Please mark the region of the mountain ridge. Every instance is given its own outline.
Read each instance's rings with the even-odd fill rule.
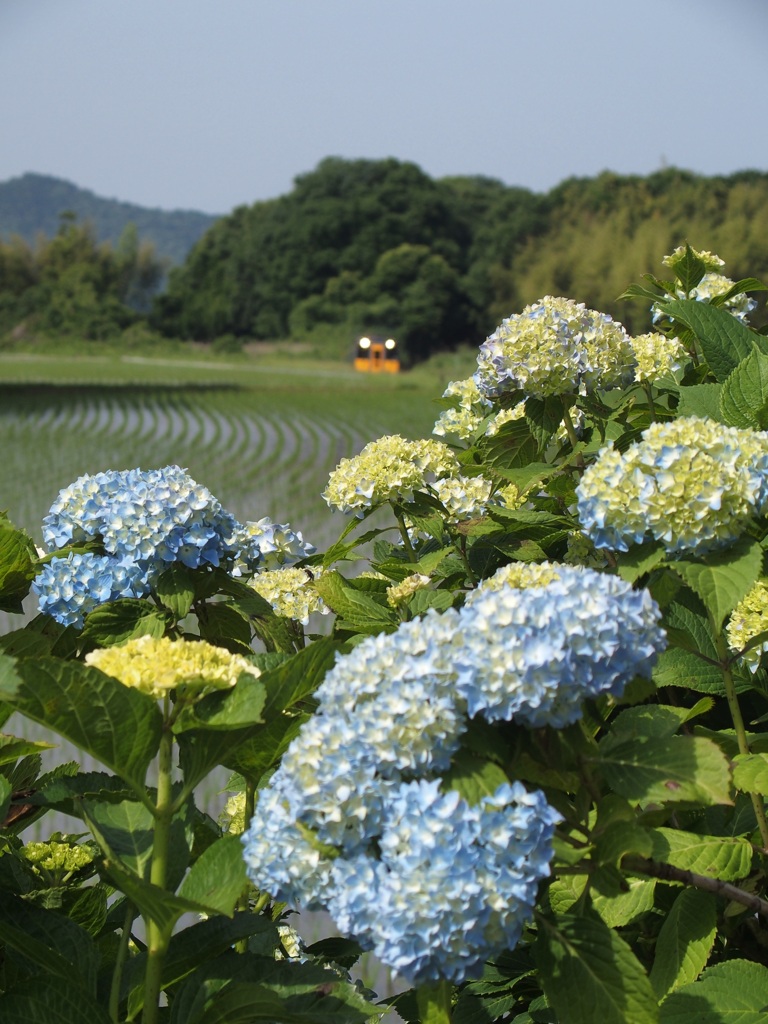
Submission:
[[[22,175],[0,182],[0,238],[7,241],[15,234],[32,244],[40,233],[49,237],[57,233],[63,212],[73,212],[78,220],[90,222],[99,241],[116,244],[127,224],[135,224],[140,241],[153,242],[157,255],[173,264],[181,263],[197,240],[218,220],[218,216],[191,210],[164,210],[102,197],[65,179],[35,172],[26,172]]]

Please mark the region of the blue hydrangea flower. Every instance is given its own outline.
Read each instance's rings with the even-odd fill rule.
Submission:
[[[66,558],[52,558],[32,583],[32,591],[38,595],[40,611],[51,616],[62,625],[84,626],[84,616],[100,604],[123,597],[141,597],[147,592],[140,568],[133,564],[125,564],[114,558],[87,553],[79,554],[70,553]]]
[[[140,566],[144,582],[151,583],[170,563],[179,561],[193,569],[206,564],[218,566],[223,558],[231,558],[237,550],[229,540],[239,525],[206,488],[198,484],[180,467],[174,465],[155,470],[109,471],[92,476],[84,475],[60,492],[43,522],[43,534],[50,551],[88,539],[101,538],[107,552],[123,563]]]
[[[239,525],[228,540],[229,545],[236,549],[235,563],[232,574],[237,576],[256,572],[277,570],[285,566],[290,566],[314,553],[316,549],[313,545],[305,542],[301,532],[295,531],[287,524],[273,523],[269,517],[265,517],[260,520]]]
[[[474,667],[474,674],[458,685],[472,716],[479,714],[490,721],[513,719],[534,728],[548,725],[560,728],[580,718],[582,700],[604,694],[620,696],[628,682],[637,675],[649,678],[657,656],[666,647],[665,633],[659,626],[660,610],[646,590],[636,590],[619,578],[579,566],[547,566],[556,571],[556,579],[547,579],[548,574],[541,574],[542,584],[526,583],[525,590],[513,585],[496,586],[493,577],[472,594],[462,610],[462,627],[468,659]]]

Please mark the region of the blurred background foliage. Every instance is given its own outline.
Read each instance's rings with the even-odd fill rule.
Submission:
[[[502,318],[547,294],[566,295],[615,316],[634,334],[648,329],[648,309],[616,299],[628,282],[661,270],[659,258],[683,242],[717,252],[726,262],[725,273],[735,280],[747,274],[768,277],[768,174],[752,170],[713,179],[670,167],[645,177],[603,173],[594,178],[570,178],[543,195],[477,175],[433,180],[415,165],[395,160],[347,160],[331,157],[297,179],[290,194],[240,207],[211,223],[194,244],[176,247],[176,263],[153,244],[152,220],[126,220],[117,236],[113,209],[109,241],[99,223],[62,211],[57,232],[30,237],[30,217],[25,236],[7,233],[0,198],[0,344],[21,348],[52,334],[103,340],[142,328],[143,338],[168,337],[211,343],[222,351],[234,351],[245,342],[293,338],[334,359],[348,355],[358,334],[377,330],[398,337],[406,362],[416,363],[434,352],[482,340]],[[759,311],[750,319],[759,328],[767,318]]]

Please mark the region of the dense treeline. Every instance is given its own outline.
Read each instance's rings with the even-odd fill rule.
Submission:
[[[97,242],[90,225],[77,223],[73,217],[65,215],[55,236],[49,239],[42,236],[34,247],[17,236],[7,243],[0,243],[0,333],[21,340],[40,334],[64,334],[98,340],[113,337],[146,316],[165,267],[150,244],[140,242],[135,227],[127,227],[116,246]]]
[[[172,270],[165,291],[156,297],[148,316],[152,328],[168,336],[196,340],[293,338],[308,340],[338,356],[347,350],[359,331],[395,333],[410,359],[420,359],[435,349],[481,340],[501,318],[546,294],[564,294],[614,315],[635,332],[648,329],[648,308],[616,300],[626,283],[648,272],[661,273],[660,258],[682,242],[717,252],[726,260],[725,272],[735,280],[749,272],[768,278],[768,174],[748,170],[728,177],[707,178],[670,168],[645,177],[604,173],[594,178],[569,179],[548,193],[538,194],[483,177],[453,177],[435,181],[414,165],[393,160],[345,160],[329,157],[310,173],[298,177],[290,194],[239,208],[214,223],[191,250],[184,264]],[[96,338],[121,325],[118,306],[129,323],[141,311],[158,279],[152,254],[135,239],[111,249],[98,245],[87,227],[67,222],[53,240],[32,249],[16,240],[0,246],[0,332],[9,332],[22,319],[38,330],[65,330]],[[50,256],[69,247],[69,256],[58,263]]]
[[[543,196],[481,177],[457,177],[434,181],[415,166],[394,161],[345,161],[332,157],[296,181],[294,191],[278,199],[240,208],[219,222],[196,245],[185,264],[172,273],[168,289],[156,307],[156,324],[167,333],[205,339],[227,332],[246,337],[336,337],[343,346],[360,329],[396,332],[415,359],[433,349],[483,337],[503,316],[548,293],[568,295],[620,318],[631,330],[647,329],[647,310],[616,301],[626,282],[650,271],[660,273],[659,259],[683,241],[721,253],[729,275],[737,279],[753,267],[765,276],[768,271],[768,174],[749,171],[723,178],[707,178],[670,168],[645,177],[604,173],[593,179],[570,179]]]

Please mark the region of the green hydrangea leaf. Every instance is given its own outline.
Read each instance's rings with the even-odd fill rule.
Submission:
[[[694,981],[705,967],[715,939],[717,923],[717,910],[715,896],[695,889],[685,889],[678,896],[666,916],[657,940],[650,980],[657,997],[661,1000],[670,992]]]
[[[695,300],[675,300],[658,304],[663,313],[687,326],[697,337],[705,358],[717,381],[724,382],[737,365],[757,348],[764,352],[768,350],[764,339],[744,325],[729,312],[712,304]]]
[[[542,987],[549,1003],[554,1009],[559,1020],[574,1024],[628,1024],[656,1024],[658,1017],[657,1001],[645,971],[627,943],[595,913],[582,915],[538,916],[539,931],[535,951]]]
[[[670,864],[675,867],[727,881],[733,881],[745,878],[750,872],[753,853],[752,847],[747,839],[739,837],[716,837],[687,832],[680,830],[661,827],[650,830],[652,841],[652,856],[654,860]]]
[[[756,349],[736,367],[724,382],[720,400],[722,416],[729,425],[758,430],[764,430],[768,424],[768,355]]]
[[[711,553],[697,560],[681,559],[668,563],[670,567],[687,583],[703,602],[711,618],[714,629],[719,631],[725,619],[748,592],[761,574],[763,552],[759,543],[748,538],[744,538],[724,551]]]
[[[162,727],[162,717],[155,701],[146,695],[126,686],[96,669],[81,663],[50,658],[28,659],[15,662],[0,655],[0,698],[20,712],[66,738],[136,787],[143,789],[147,769],[158,749]]]
[[[768,756],[764,753],[753,753],[746,755],[738,755],[734,757],[733,778],[734,785],[743,792],[768,795]]]
[[[722,751],[711,741],[703,737],[681,736],[651,737],[633,736],[629,738],[620,733],[616,735],[609,734],[601,743],[598,766],[606,782],[613,791],[633,802],[641,803],[681,801],[708,804],[731,804],[729,764]]]
[[[152,602],[141,599],[121,598],[99,606],[87,615],[82,633],[83,637],[99,647],[113,646],[144,635],[159,638],[165,634],[166,616]]]
[[[734,959],[713,966],[704,971],[700,979],[671,993],[661,1006],[660,1024],[764,1024],[768,1005],[768,968],[760,964],[738,959]]]

